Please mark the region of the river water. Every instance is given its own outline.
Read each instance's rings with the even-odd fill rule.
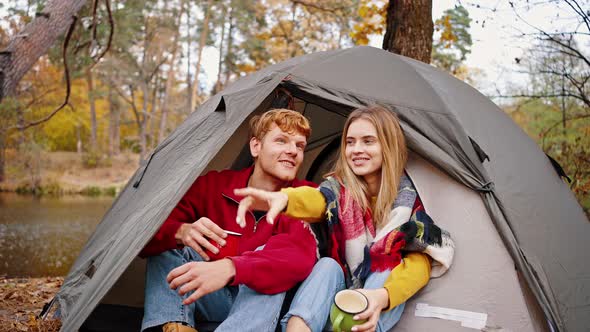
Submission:
[[[38,197],[8,193],[0,193],[0,276],[15,277],[65,276],[85,243],[113,201],[113,197],[94,197],[74,196],[52,197]]]

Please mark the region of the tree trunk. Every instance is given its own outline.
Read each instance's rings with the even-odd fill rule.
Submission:
[[[92,72],[90,68],[86,68],[86,78],[88,90],[87,93],[89,103],[90,119],[91,124],[90,147],[93,152],[94,153],[98,152],[97,137],[97,130],[96,109],[96,105],[94,93],[94,85]]]
[[[81,152],[82,154],[83,146],[81,134],[81,124],[77,124],[76,127],[76,131],[77,145],[76,143],[77,152],[80,156]]]
[[[19,135],[17,139],[17,143],[16,147],[18,151],[21,149],[26,140],[25,134],[25,130],[21,128],[23,128],[25,124],[24,113],[24,112],[23,108],[19,106],[16,110],[17,112],[17,124],[19,128]]]
[[[233,69],[232,57],[233,55],[233,32],[234,28],[233,19],[233,8],[229,7],[229,15],[228,19],[229,23],[228,36],[228,45],[226,50],[225,63],[225,68],[226,72],[224,84],[226,85],[229,83]]]
[[[190,0],[187,3],[187,20],[186,24],[187,38],[187,74],[186,78],[187,90],[187,102],[186,106],[187,110],[186,113],[189,114],[193,111],[190,108],[192,104],[192,80],[190,72],[191,64],[191,48],[192,40],[190,32],[191,30],[191,24],[190,20],[191,16],[191,4]]]
[[[160,144],[164,139],[167,135],[167,115],[169,110],[169,106],[175,80],[175,70],[174,70],[179,47],[178,48],[178,43],[180,32],[180,19],[179,19],[177,23],[177,29],[175,32],[173,44],[174,44],[171,58],[169,63],[169,67],[166,80],[165,88],[161,110],[161,115],[159,127],[158,138],[157,144]],[[184,11],[184,7],[185,6],[181,5],[181,10],[178,17],[180,18],[182,16]]]
[[[157,112],[160,105],[160,100],[158,92],[160,89],[161,76],[159,72],[156,76],[154,83],[150,102],[151,106],[146,127],[148,131],[146,136],[147,136],[150,148],[156,147],[154,146],[157,145],[157,141],[154,139],[155,135],[155,131],[157,126],[157,122],[155,116]]]
[[[109,156],[117,156],[120,152],[120,139],[119,135],[120,119],[120,106],[114,94],[111,86],[109,86],[108,94],[109,104],[109,139],[108,144],[109,148],[108,150]]]
[[[168,71],[164,94],[163,98],[163,102],[161,108],[161,114],[159,126],[157,145],[161,143],[167,135],[167,115],[169,110],[170,96],[172,93],[172,83],[174,80],[175,72],[173,66],[175,59],[177,53],[175,48],[172,57],[171,64]]]
[[[398,54],[418,60],[429,64],[431,59],[433,33],[432,10],[432,0],[389,0],[389,4],[387,12],[387,22],[386,31],[383,42],[383,49]]]
[[[215,84],[213,89],[212,94],[215,94],[222,90],[222,86],[221,80],[223,63],[224,62],[223,55],[223,48],[225,33],[225,19],[227,11],[227,7],[223,4],[222,12],[221,31],[221,35],[219,47],[219,56],[218,69],[217,80]]]
[[[140,150],[140,159],[142,162],[145,158],[147,150],[146,127],[147,117],[148,113],[149,91],[147,82],[141,82],[142,96],[142,107],[141,112],[139,118],[140,119],[139,124],[139,128]]]
[[[5,180],[5,164],[6,160],[5,153],[6,148],[5,145],[5,132],[0,132],[0,182],[1,182]]]
[[[18,83],[28,70],[35,64],[39,57],[46,54],[57,38],[65,32],[72,23],[73,18],[86,2],[86,0],[49,0],[42,11],[28,24],[24,28],[20,33],[13,37],[6,48],[0,52],[0,102],[6,97],[14,95]]]
[[[207,37],[209,32],[209,21],[212,9],[212,0],[208,0],[207,7],[203,24],[203,28],[201,34],[199,44],[199,48],[197,58],[197,62],[195,70],[191,96],[191,106],[190,110],[191,112],[195,110],[197,99],[199,87],[199,79],[198,79],[201,67],[202,57],[202,52],[206,44]]]

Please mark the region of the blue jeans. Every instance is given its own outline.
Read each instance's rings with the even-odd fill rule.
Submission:
[[[334,297],[337,292],[345,288],[344,275],[340,266],[333,258],[321,258],[314,267],[311,273],[300,286],[295,294],[289,310],[281,320],[282,331],[286,331],[288,320],[293,316],[297,316],[304,320],[307,326],[313,331],[322,331],[328,321],[331,305]]]
[[[297,316],[304,320],[307,326],[313,331],[331,330],[331,325],[328,319],[330,310],[334,296],[339,291],[345,288],[343,271],[336,261],[330,258],[322,258],[316,265],[310,275],[302,284],[296,293],[292,303],[288,312],[281,321],[283,331],[285,331],[289,319],[293,316]],[[376,331],[381,332],[389,331],[400,319],[406,303],[403,303],[389,311],[382,312],[378,322]],[[371,273],[365,282],[364,289],[373,289],[382,288],[391,271],[387,271]]]
[[[167,274],[174,268],[191,261],[203,261],[200,255],[191,248],[187,247],[181,249],[167,251],[157,256],[149,257],[147,261],[144,313],[142,324],[142,330],[170,322],[183,322],[194,327],[196,320],[203,321],[222,322],[216,331],[234,331],[243,330],[244,326],[253,331],[274,331],[278,322],[282,304],[285,296],[285,292],[272,295],[261,294],[244,285],[236,286],[227,286],[217,291],[204,296],[191,305],[185,305],[181,302],[193,292],[190,292],[181,297],[175,290],[171,290],[166,280]]]

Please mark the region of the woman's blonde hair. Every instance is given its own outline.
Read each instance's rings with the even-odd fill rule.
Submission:
[[[377,105],[356,109],[350,114],[345,123],[341,140],[340,152],[334,167],[332,174],[345,184],[348,196],[358,203],[365,212],[370,206],[370,199],[367,184],[363,178],[355,175],[347,162],[345,151],[346,147],[346,138],[350,124],[359,119],[364,119],[370,122],[376,128],[378,139],[382,147],[383,159],[381,170],[381,182],[372,213],[373,223],[378,227],[389,218],[390,211],[397,196],[400,179],[404,171],[408,154],[405,139],[398,118],[395,113]],[[350,203],[346,200],[345,204]]]

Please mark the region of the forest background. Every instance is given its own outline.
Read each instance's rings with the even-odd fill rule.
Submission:
[[[145,0],[53,1],[82,3],[69,33],[62,35],[21,79],[8,97],[0,100],[0,190],[39,195],[60,195],[73,193],[116,195],[143,159],[203,101],[237,79],[271,64],[312,52],[364,45],[385,34],[383,48],[406,55],[387,44],[393,37],[388,35],[388,11],[396,1],[344,0],[281,0],[171,1]],[[499,104],[545,152],[563,166],[571,188],[588,215],[590,208],[590,42],[589,1],[550,0],[546,1],[508,1],[503,4],[528,30],[513,30],[513,36],[532,40],[513,61],[513,70],[519,78],[494,84],[476,67],[467,65],[466,60],[473,47],[471,28],[487,24],[485,20],[474,21],[469,14],[472,10],[487,11],[490,17],[501,15],[498,4],[486,7],[480,2],[460,1],[433,20],[424,33],[432,38],[428,56],[420,59],[452,74],[481,90]],[[46,0],[12,0],[0,3],[0,51],[17,38],[29,38],[21,32],[26,25],[42,15]],[[554,6],[551,28],[537,27],[526,15],[541,6]],[[211,51],[216,53],[217,77],[206,76],[204,65],[211,66]],[[412,1],[397,1],[397,10],[402,11]],[[416,1],[430,4],[430,12],[421,13],[430,21],[432,1]]]

